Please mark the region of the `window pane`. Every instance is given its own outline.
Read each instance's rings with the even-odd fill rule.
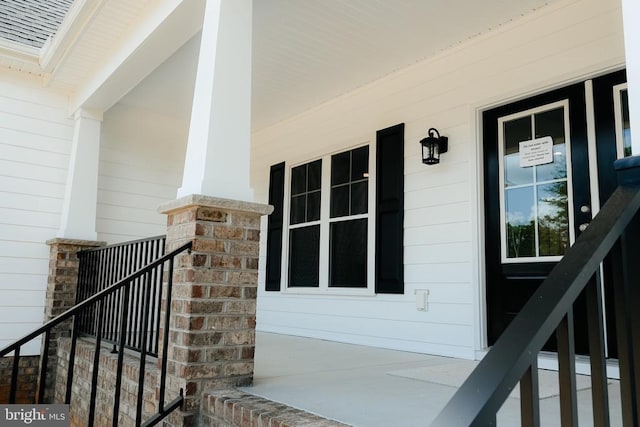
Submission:
[[[553,163],[535,166],[538,182],[566,178],[567,174],[565,134],[565,126],[564,107],[555,109],[534,115],[535,117],[536,138],[550,136],[553,141]]]
[[[308,164],[308,186],[307,191],[320,190],[321,186],[321,164],[322,166],[321,160],[318,160]]]
[[[368,181],[356,183],[351,185],[351,215],[354,215],[367,213],[368,203]]]
[[[538,191],[539,253],[540,256],[555,256],[564,255],[569,245],[569,225],[568,208],[567,185],[566,181],[562,181],[538,186]]]
[[[358,219],[360,220],[342,221],[332,223],[330,229],[330,287],[348,287],[363,288],[367,286],[367,219]]]
[[[521,168],[520,164],[519,143],[525,141],[532,140],[531,121],[531,117],[527,116],[522,118],[505,122],[503,125],[504,137],[504,150],[505,186],[510,186],[526,184],[533,182],[533,168]]]
[[[332,188],[331,193],[330,214],[331,218],[345,216],[349,215],[350,200],[349,193],[349,185],[344,185]]]
[[[290,221],[291,224],[297,224],[305,222],[305,207],[306,203],[305,202],[306,196],[303,192],[303,194],[298,196],[294,196],[291,198]]]
[[[302,165],[292,169],[291,186],[291,194],[294,195],[302,193],[306,191],[306,173],[307,165]]]
[[[369,147],[365,146],[352,151],[352,160],[351,177],[351,181],[357,181],[367,177],[364,175],[368,173],[368,169]]]
[[[507,258],[530,257],[535,256],[535,234],[534,230],[535,224],[533,213],[534,209],[533,187],[523,187],[505,191],[506,204],[507,254]]]
[[[316,221],[320,219],[320,215],[321,191],[314,191],[316,192],[309,193],[307,197],[307,216],[306,221]]]
[[[350,172],[350,157],[351,152],[349,150],[348,152],[337,154],[332,156],[331,171],[331,185],[335,185],[342,184],[349,182]]]
[[[313,226],[294,229],[290,231],[289,260],[289,287],[319,287],[319,255],[320,225]]]
[[[290,220],[290,224],[298,224],[311,221],[315,221],[320,219],[320,211],[321,193],[320,189],[321,183],[321,170],[322,160],[318,160],[313,162],[293,168],[291,180],[291,197]]]

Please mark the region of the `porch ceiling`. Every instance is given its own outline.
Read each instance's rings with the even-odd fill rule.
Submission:
[[[571,0],[264,0],[254,0],[253,86],[253,131],[259,130],[440,52],[552,3],[567,2]],[[40,64],[45,70],[35,71],[37,57],[22,61],[11,57],[11,68],[18,70],[24,61],[23,72],[43,75],[48,86],[76,93],[87,90],[87,85],[104,71],[99,68],[115,55],[114,46],[126,46],[127,37],[135,32],[136,22],[146,22],[158,3],[143,0],[135,2],[123,0],[83,0],[75,5],[86,24],[78,32],[68,31],[66,49],[57,57],[40,57]],[[197,41],[193,41],[151,73],[160,61],[158,54],[139,55],[136,63],[137,75],[121,85],[123,92],[89,106],[95,108],[108,107],[130,88],[134,87],[120,102],[147,107],[168,114],[188,115],[197,58]],[[180,22],[185,34],[194,34],[201,25],[201,7],[184,8]],[[139,70],[140,64],[146,64],[147,70]],[[139,84],[140,79],[149,74],[147,78]]]
[[[254,3],[253,128],[258,130],[403,68],[554,2],[560,0],[393,0],[261,0]]]

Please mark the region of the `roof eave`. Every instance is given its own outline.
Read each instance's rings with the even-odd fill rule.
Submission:
[[[0,38],[0,57],[27,64],[33,66],[39,66],[39,54],[40,50],[37,48],[9,40]]]
[[[48,73],[52,73],[63,60],[81,35],[87,24],[104,3],[105,0],[75,0],[56,33],[43,47],[40,53],[40,58],[39,63],[44,72]]]

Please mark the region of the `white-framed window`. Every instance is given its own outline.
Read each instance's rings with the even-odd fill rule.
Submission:
[[[617,152],[617,157],[620,158],[632,156],[630,122],[629,110],[628,87],[627,82],[613,87],[614,110],[615,118],[615,125]]]
[[[372,179],[374,154],[371,145],[363,145],[294,165],[288,169],[285,183],[284,232],[282,266],[284,288],[286,292],[374,294],[374,215],[374,188]]]
[[[500,118],[498,122],[501,235],[501,257],[503,263],[553,261],[559,261],[574,240],[572,200],[571,159],[568,101],[564,100]],[[539,145],[541,152],[535,153]]]

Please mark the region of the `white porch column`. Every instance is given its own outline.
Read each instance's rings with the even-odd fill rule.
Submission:
[[[207,0],[205,12],[189,134],[182,183],[177,194],[178,198],[192,194],[197,194],[244,201],[253,201],[253,191],[250,186],[251,91],[252,0]]]
[[[102,118],[102,112],[80,109],[74,114],[75,124],[73,141],[60,226],[57,237],[70,239],[97,240],[96,225],[96,212],[99,160],[100,134]]]
[[[636,0],[622,0],[625,46],[626,63],[628,87],[631,130],[632,138],[632,154],[636,156],[640,155],[640,24],[640,1]]]

